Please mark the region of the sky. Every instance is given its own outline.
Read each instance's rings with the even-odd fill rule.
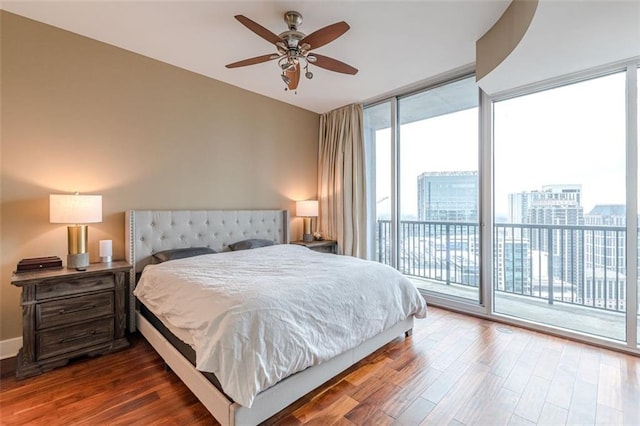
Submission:
[[[581,184],[584,212],[588,213],[596,204],[625,204],[625,76],[623,72],[603,77],[494,103],[494,150],[495,214],[499,217],[507,217],[508,193],[539,190],[545,185],[558,184]],[[403,218],[417,218],[417,176],[424,172],[453,171],[478,171],[478,115],[477,108],[465,110],[403,125],[400,131],[401,209]],[[377,164],[376,187],[379,216],[388,213],[390,185],[390,129],[382,129],[376,133],[377,147],[376,152]]]
[[[597,204],[625,204],[626,178],[625,167],[625,140],[626,136],[625,113],[625,76],[623,72],[608,76],[500,102],[494,103],[494,144],[496,213],[506,212],[506,194],[526,190],[535,190],[550,184],[582,184],[583,210],[587,213]]]

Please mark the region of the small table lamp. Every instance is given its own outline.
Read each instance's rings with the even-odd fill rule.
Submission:
[[[296,201],[296,215],[304,217],[304,222],[303,241],[308,242],[313,241],[313,237],[311,227],[311,217],[318,217],[318,200],[307,200],[305,201]]]
[[[97,223],[102,221],[102,195],[80,195],[76,193],[75,195],[67,194],[50,194],[50,223],[57,223],[74,224],[68,226],[68,248],[67,267],[79,270],[85,270],[89,266],[88,239],[88,228],[86,223]]]

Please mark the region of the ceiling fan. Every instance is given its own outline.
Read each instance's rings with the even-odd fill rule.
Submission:
[[[355,68],[340,61],[311,51],[332,42],[350,29],[349,25],[343,21],[322,28],[308,35],[297,30],[302,22],[302,15],[295,11],[289,11],[284,14],[284,19],[289,29],[277,35],[243,15],[235,15],[237,20],[260,37],[275,45],[277,53],[263,55],[228,64],[226,68],[234,68],[257,64],[277,59],[279,67],[282,71],[281,77],[286,85],[285,90],[296,90],[299,83],[301,68],[304,68],[306,78],[313,79],[313,74],[309,69],[309,63],[331,71],[347,74],[354,75],[359,71]]]

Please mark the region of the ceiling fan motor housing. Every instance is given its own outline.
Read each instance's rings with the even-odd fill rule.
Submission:
[[[302,16],[299,12],[293,11],[289,11],[284,14],[284,20],[290,30],[280,33],[279,37],[286,41],[287,47],[290,49],[295,49],[298,47],[299,41],[305,37],[305,34],[297,30],[298,26],[302,24]]]
[[[296,30],[289,30],[279,34],[279,37],[283,39],[286,43],[287,47],[290,49],[295,49],[298,47],[299,41],[305,37],[305,34],[300,32]]]
[[[299,12],[295,11],[289,11],[284,14],[284,19],[287,25],[290,30],[297,30],[297,28],[302,22],[302,16]]]

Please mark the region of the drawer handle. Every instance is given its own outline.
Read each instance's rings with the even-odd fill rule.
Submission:
[[[74,341],[79,340],[96,335],[98,333],[94,330],[93,330],[89,333],[84,333],[80,335],[75,336],[61,339],[59,339],[59,343],[66,343]]]
[[[59,310],[59,314],[61,315],[68,314],[72,313],[79,312],[96,308],[96,306],[97,305],[93,304],[92,305],[74,309],[68,310],[63,309]]]

